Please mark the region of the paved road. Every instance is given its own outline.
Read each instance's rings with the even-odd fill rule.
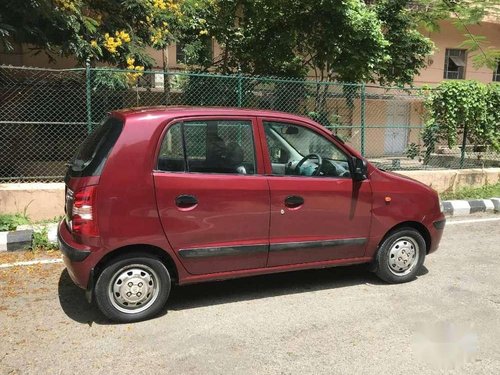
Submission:
[[[46,265],[0,270],[0,374],[115,374],[361,374],[423,374],[446,373],[469,374],[500,374],[500,221],[448,225],[441,248],[426,260],[426,268],[414,282],[402,285],[386,285],[359,266],[316,271],[299,272],[176,288],[164,315],[151,321],[127,325],[110,325],[94,308],[87,305],[82,292],[73,286],[61,264]]]

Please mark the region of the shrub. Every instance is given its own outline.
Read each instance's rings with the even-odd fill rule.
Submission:
[[[17,226],[25,224],[29,224],[29,219],[23,214],[0,214],[0,231],[12,231],[16,230]]]

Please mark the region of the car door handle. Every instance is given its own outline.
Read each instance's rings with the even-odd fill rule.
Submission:
[[[176,197],[175,201],[176,205],[180,208],[186,208],[194,206],[199,203],[196,197],[192,195],[180,195]]]
[[[304,204],[304,200],[302,197],[298,196],[290,196],[285,199],[285,206],[289,207],[290,208],[296,208]]]

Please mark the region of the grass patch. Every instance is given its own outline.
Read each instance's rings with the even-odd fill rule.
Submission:
[[[58,244],[49,242],[47,229],[43,228],[40,232],[36,231],[33,234],[32,246],[31,249],[34,250],[39,250],[43,251],[56,250],[58,249]]]
[[[477,188],[466,188],[460,189],[453,193],[451,192],[447,193],[447,192],[440,194],[442,200],[450,200],[473,199],[486,199],[494,197],[500,197],[500,183],[491,185],[487,185]]]
[[[26,215],[22,214],[0,214],[0,231],[15,231],[18,225],[29,224],[30,222],[29,218]]]

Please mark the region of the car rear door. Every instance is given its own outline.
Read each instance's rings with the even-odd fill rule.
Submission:
[[[187,270],[193,274],[204,274],[265,267],[268,253],[269,216],[270,202],[268,182],[263,173],[262,149],[258,140],[255,117],[205,117],[185,119],[169,124],[164,134],[158,157],[158,164],[154,177],[158,209],[164,231],[170,244]]]
[[[273,118],[259,120],[266,138],[264,154],[271,196],[270,247],[268,262],[268,267],[363,257],[370,230],[371,218],[371,189],[369,180],[355,181],[351,178],[348,163],[349,155],[325,133],[321,133],[315,128],[306,124]],[[296,169],[301,159],[312,153],[319,154],[323,160],[322,171],[318,176],[313,175],[317,166],[313,159],[306,160],[299,169],[300,173]]]

